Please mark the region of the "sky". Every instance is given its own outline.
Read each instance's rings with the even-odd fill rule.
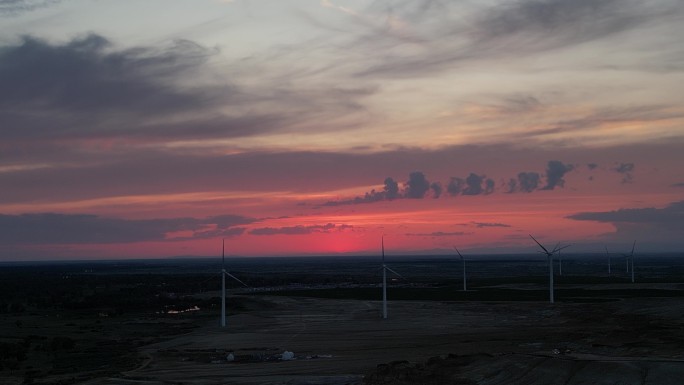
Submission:
[[[0,260],[147,258],[220,255],[222,239],[230,256],[379,255],[383,236],[387,254],[450,254],[456,246],[463,254],[524,253],[539,257],[530,233],[544,245],[571,244],[566,252],[628,252],[635,240],[637,253],[684,251],[684,44],[684,3],[678,0],[493,0],[471,1],[405,0],[176,0],[118,1],[72,0],[0,0]]]

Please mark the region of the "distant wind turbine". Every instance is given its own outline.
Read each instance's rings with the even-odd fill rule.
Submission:
[[[382,278],[383,276],[382,287],[383,300],[382,309],[382,319],[388,319],[387,302],[387,270],[394,274],[403,279],[405,279],[401,275],[386,266],[385,262],[384,241],[384,237],[383,235],[381,244],[382,246]]]
[[[635,282],[634,269],[634,252],[636,241],[636,239],[633,244],[633,246],[629,255],[625,254],[622,255],[626,258],[628,269],[628,274],[630,271],[630,261],[631,263],[631,282],[633,283]]]
[[[608,258],[608,275],[610,278],[611,274],[611,257],[609,252],[608,251],[607,246],[603,246],[605,247],[606,254]]]
[[[553,271],[554,271],[553,264],[553,254],[569,246],[569,245],[564,246],[559,248],[559,244],[550,252],[542,245],[530,234],[530,236],[540,247],[546,255],[548,260],[549,270],[549,299],[550,303],[554,303],[554,294]]]
[[[222,241],[222,267],[221,274],[222,280],[221,315],[221,322],[220,320],[221,327],[226,327],[226,276],[230,277],[244,286],[249,288],[249,286],[231,274],[226,271],[225,266],[225,238]]]
[[[466,266],[464,257],[461,254],[456,247],[455,245],[454,248],[458,254],[462,262],[463,268],[463,291],[467,291],[466,276]]]

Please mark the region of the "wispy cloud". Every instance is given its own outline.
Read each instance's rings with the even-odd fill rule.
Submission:
[[[267,235],[304,235],[316,233],[327,233],[349,231],[354,229],[354,226],[343,224],[328,223],[325,225],[316,225],[302,226],[304,225],[281,227],[271,227],[255,228],[249,231],[249,234],[262,236]]]
[[[96,215],[78,214],[37,213],[39,214],[0,215],[0,243],[7,245],[79,244],[102,244],[191,239],[238,235],[244,232],[242,225],[252,223],[256,219],[234,215],[224,215],[199,219],[193,218],[171,218],[136,220],[104,217]],[[175,233],[183,235],[172,235]]]
[[[63,0],[2,0],[0,3],[0,17],[15,16],[28,12],[58,4]]]
[[[425,7],[436,2],[410,2],[423,4],[422,19],[416,17],[415,9],[405,5],[391,7],[391,9],[405,12],[401,15],[419,29],[425,38],[420,46],[420,50],[381,56],[379,60],[358,73],[359,76],[403,77],[416,76],[448,70],[465,63],[481,60],[502,58],[553,50],[558,50],[584,43],[608,38],[640,27],[673,13],[680,13],[682,8],[671,2],[646,3],[635,1],[622,1],[614,0],[597,2],[589,0],[574,1],[556,0],[528,0],[515,2],[490,3],[479,7],[464,8],[461,3],[440,3],[439,7]],[[357,43],[359,47],[373,47],[377,40],[386,38],[381,35],[366,34]],[[461,19],[452,18],[453,13],[469,15]]]
[[[623,176],[622,183],[632,183],[633,179],[633,172],[635,168],[635,167],[634,163],[621,163],[619,164],[613,168],[613,171],[617,172]]]
[[[90,34],[62,44],[54,44],[26,35],[19,44],[2,47],[0,51],[0,79],[4,92],[0,96],[1,126],[13,128],[0,131],[2,141],[21,140],[113,140],[144,143],[247,137],[279,132],[297,132],[311,129],[316,121],[327,120],[325,129],[333,130],[359,121],[367,115],[358,100],[375,92],[372,87],[309,86],[302,84],[295,87],[284,80],[265,85],[240,85],[239,75],[244,68],[233,68],[233,81],[218,83],[206,77],[212,71],[208,63],[220,51],[209,49],[187,40],[178,40],[163,48],[141,47],[121,49],[100,35]],[[187,85],[192,77],[192,86]]]
[[[616,229],[615,237],[620,237],[627,240],[632,239],[645,239],[649,241],[657,241],[678,242],[684,229],[684,201],[678,201],[661,208],[652,207],[644,208],[625,208],[611,211],[599,212],[583,212],[571,215],[566,218],[582,221],[593,221],[611,223]]]
[[[404,235],[412,237],[444,237],[461,236],[470,234],[471,233],[463,232],[445,232],[437,231],[439,232],[423,233],[408,233],[404,234]]]
[[[512,226],[505,224],[501,223],[481,222],[471,222],[475,227],[480,228],[496,227],[500,227],[507,228]]]

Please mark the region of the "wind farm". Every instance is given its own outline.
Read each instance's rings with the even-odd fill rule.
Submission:
[[[617,385],[681,385],[684,377],[684,174],[684,49],[684,6],[677,0],[630,1],[238,0],[185,1],[0,0],[0,385],[442,385]]]
[[[364,257],[344,258],[319,257],[262,259],[227,257],[222,246],[221,275],[230,279],[223,280],[220,289],[216,287],[215,259],[77,263],[31,266],[4,266],[0,271],[6,289],[1,296],[0,330],[13,330],[14,337],[1,337],[6,351],[23,348],[23,358],[2,356],[2,383],[22,383],[28,375],[35,382],[157,384],[171,381],[246,384],[380,384],[409,374],[417,379],[445,375],[484,384],[540,384],[554,381],[542,367],[554,366],[565,383],[579,384],[591,377],[596,384],[639,378],[646,384],[668,384],[662,378],[680,378],[684,365],[677,341],[684,336],[677,325],[684,308],[682,304],[684,266],[673,264],[678,255],[643,255],[633,284],[630,273],[606,276],[605,253],[585,254],[565,253],[566,272],[554,280],[556,298],[548,301],[548,264],[535,259],[532,247],[528,255],[468,257],[468,287],[463,286],[463,263],[454,264],[451,256],[392,256],[392,264],[404,277],[390,286],[387,279],[377,283],[377,259]],[[22,291],[22,285],[38,273],[46,285],[57,281],[66,294],[49,309],[38,306],[46,292]],[[82,291],[94,279],[106,284],[94,292]],[[381,269],[395,275],[383,258]],[[388,294],[391,299],[392,316],[387,315]],[[99,351],[84,357],[81,351]]]

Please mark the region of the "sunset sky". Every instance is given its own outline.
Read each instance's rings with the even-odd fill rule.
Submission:
[[[446,254],[457,248],[469,254],[538,252],[528,233],[547,245],[572,244],[567,252],[628,252],[635,239],[640,253],[684,250],[684,4],[679,0],[494,0],[478,1],[398,0],[184,0],[108,1],[81,0],[0,0],[0,260],[135,258],[220,255],[222,237],[229,255],[254,256],[359,254],[378,255],[383,234],[388,254]]]

